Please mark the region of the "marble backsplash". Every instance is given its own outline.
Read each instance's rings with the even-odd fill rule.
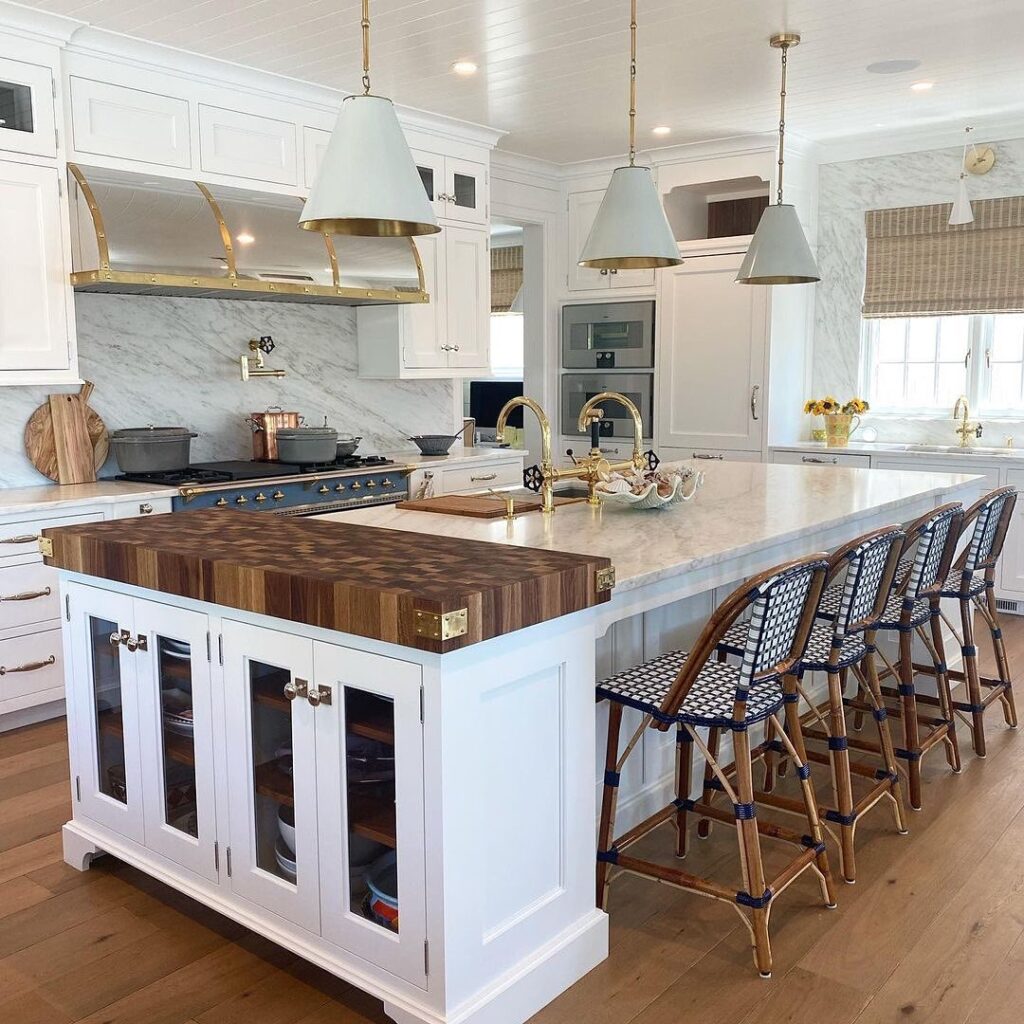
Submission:
[[[865,262],[864,215],[867,210],[952,202],[962,153],[959,147],[821,165],[819,176],[818,258],[822,281],[817,285],[812,373],[813,394],[834,394],[843,401],[859,392],[861,309]],[[1024,194],[1024,139],[990,140],[979,130],[977,142],[993,143],[998,162],[986,176],[971,176],[968,183],[972,200]],[[943,418],[913,419],[868,416],[864,420],[876,427],[880,440],[950,443],[951,421]],[[1024,419],[988,423],[982,444],[1001,444],[1011,435],[1019,446],[1024,444]]]
[[[91,403],[110,429],[150,425],[186,425],[200,435],[192,441],[193,461],[251,458],[251,435],[244,419],[250,412],[277,406],[301,412],[310,424],[322,424],[325,415],[338,431],[362,436],[361,453],[409,448],[410,433],[447,432],[454,427],[453,381],[378,381],[357,377],[356,314],[352,307],[205,299],[79,294],[76,301],[81,376],[96,384]],[[0,404],[9,427],[0,437],[0,488],[46,482],[24,455],[22,425],[48,394],[66,387],[0,387]],[[238,361],[250,337],[271,334],[278,348],[267,359],[268,366],[286,370],[286,377],[241,381]],[[101,473],[114,476],[118,469],[111,458]]]

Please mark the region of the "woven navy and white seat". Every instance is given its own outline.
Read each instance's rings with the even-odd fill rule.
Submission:
[[[986,756],[984,713],[997,699],[1001,702],[1005,721],[1010,727],[1016,727],[1017,719],[1010,671],[1004,645],[995,595],[995,572],[1015,506],[1017,491],[1011,487],[1003,487],[986,494],[965,512],[959,540],[967,542],[932,601],[941,617],[960,644],[963,658],[963,671],[949,671],[950,680],[966,684],[966,700],[953,700],[953,710],[971,727],[973,748],[978,757]],[[988,628],[996,666],[996,677],[982,676],[980,672],[973,615],[976,609]],[[940,599],[957,600],[960,612],[959,630],[941,608]]]
[[[806,868],[817,873],[826,905],[835,906],[834,892],[810,770],[798,752],[799,722],[794,743],[775,717],[783,707],[782,679],[797,667],[809,634],[827,567],[823,556],[815,555],[782,565],[743,584],[715,611],[690,652],[675,651],[598,683],[596,697],[610,702],[603,797],[598,846],[597,897],[599,906],[605,906],[613,868],[643,875],[732,905],[749,929],[756,967],[763,976],[770,976],[772,964],[768,925],[771,902]],[[675,822],[677,857],[686,856],[688,812],[736,825],[743,884],[738,891],[721,883],[630,855],[626,848],[665,822]],[[675,727],[677,757],[676,796],[671,803],[619,837],[614,838],[615,810],[621,770],[647,727],[663,731]],[[748,730],[755,722],[765,722],[796,764],[809,834],[757,821]],[[731,813],[691,799],[693,745],[697,746],[733,805]],[[749,612],[742,662],[735,666],[712,661],[717,646],[728,627]],[[792,844],[798,851],[773,881],[766,882],[760,844],[761,834]],[[731,732],[736,765],[734,782],[717,763],[717,735],[723,728]],[[623,711],[628,706],[644,712],[641,722],[620,755],[619,740]],[[703,740],[697,729],[707,729],[711,745]]]
[[[831,766],[833,802],[825,811],[825,818],[838,826],[842,876],[850,883],[856,881],[855,834],[859,819],[883,800],[891,802],[897,831],[907,832],[900,785],[884,702],[871,657],[875,647],[875,626],[890,598],[890,591],[905,537],[902,527],[892,526],[870,532],[844,545],[831,556],[819,612],[827,605],[829,621],[816,620],[796,677],[786,680],[787,725],[797,718],[804,724],[803,738],[827,742],[828,754],[810,750],[805,758]],[[879,756],[869,764],[851,761],[845,714],[844,691],[847,671],[852,669],[872,704],[879,737]],[[764,746],[768,769],[765,792],[757,794],[760,802],[790,810],[793,802],[773,795],[772,755],[784,753],[779,741],[768,738]],[[807,675],[820,672],[827,676],[828,698],[822,701],[812,699],[807,688]],[[728,630],[718,650],[731,655],[741,654],[742,623]],[[855,801],[853,775],[871,781],[870,789]]]
[[[950,571],[964,509],[958,502],[940,507],[908,525],[900,559],[903,570],[897,569],[895,587],[872,630],[876,634],[895,634],[899,652],[894,664],[876,644],[865,659],[866,679],[896,680],[897,686],[881,685],[881,695],[886,698],[888,715],[901,721],[903,745],[895,749],[896,757],[906,762],[909,800],[914,810],[922,807],[921,757],[942,742],[950,768],[959,773],[960,763],[948,673],[943,654],[944,644],[937,598]],[[865,679],[859,676],[860,696],[845,701],[860,714],[876,712],[871,691]],[[935,678],[937,695],[919,694],[914,680],[921,671]],[[931,660],[931,666],[916,665],[912,657],[913,636],[918,636]],[[882,746],[859,740],[857,749],[869,749],[884,757]],[[886,666],[882,672],[877,672],[876,657]],[[930,709],[929,715],[921,715],[921,707]]]

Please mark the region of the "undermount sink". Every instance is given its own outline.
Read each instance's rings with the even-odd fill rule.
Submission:
[[[905,451],[914,452],[943,454],[995,456],[1015,455],[1015,449],[1003,447],[990,447],[978,446],[964,447],[957,445],[918,444],[909,444],[900,447]]]

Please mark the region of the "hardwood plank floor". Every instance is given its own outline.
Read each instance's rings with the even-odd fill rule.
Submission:
[[[837,1024],[889,1024],[915,1019],[935,1024],[1018,1024],[1024,999],[1024,737],[1004,728],[998,708],[989,711],[989,757],[981,762],[970,753],[968,731],[959,729],[965,772],[952,776],[938,751],[925,761],[925,810],[911,815],[911,835],[897,837],[884,807],[864,820],[858,838],[858,884],[839,888],[840,909],[827,912],[809,875],[795,883],[773,910],[774,978],[761,981],[752,970],[746,930],[731,909],[631,876],[616,879],[611,891],[612,956],[534,1018],[533,1024]],[[385,1024],[380,1002],[110,857],[101,858],[86,874],[71,870],[61,860],[59,827],[71,812],[64,722],[51,722],[0,735],[0,1022],[6,1024]],[[686,867],[725,879],[737,871],[733,831],[718,826],[707,842],[693,842]],[[1012,663],[1024,665],[1024,620],[1007,617],[1004,628]],[[647,854],[670,849],[666,831],[647,838]]]

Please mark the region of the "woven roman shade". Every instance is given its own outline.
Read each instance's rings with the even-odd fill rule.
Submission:
[[[523,284],[523,246],[509,246],[491,249],[491,312],[507,312]]]
[[[974,224],[949,226],[950,204],[875,210],[866,213],[867,261],[862,315],[873,318],[922,315],[959,314],[1024,311],[1024,196],[973,201]]]

